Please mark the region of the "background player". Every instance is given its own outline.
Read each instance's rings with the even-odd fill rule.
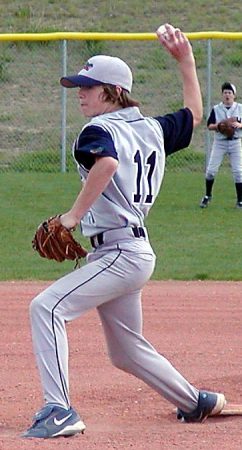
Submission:
[[[144,221],[159,191],[164,173],[165,155],[188,146],[192,136],[193,127],[199,124],[202,118],[202,102],[193,53],[189,41],[181,31],[168,24],[156,32],[160,42],[177,61],[183,85],[184,108],[175,113],[156,118],[144,117],[138,107],[138,103],[130,95],[132,84],[132,73],[126,63],[118,58],[100,55],[90,58],[78,75],[62,78],[60,83],[65,87],[78,87],[80,106],[84,115],[92,119],[82,130],[73,145],[73,154],[84,184],[71,209],[60,217],[62,222],[69,229],[81,223],[82,234],[91,238],[92,252],[87,256],[88,263],[55,282],[32,301],[30,308],[33,344],[44,393],[45,405],[35,416],[33,425],[24,433],[25,437],[49,438],[61,435],[71,435],[82,431],[86,428],[78,414],[71,406],[69,396],[68,365],[68,346],[65,323],[78,317],[91,308],[97,308],[102,323],[110,358],[115,366],[141,379],[178,408],[178,419],[186,421],[202,421],[223,408],[225,401],[223,394],[200,391],[189,383],[142,335],[142,319],[141,290],[154,270],[155,256],[151,247]]]
[[[209,130],[214,131],[214,140],[208,164],[206,171],[205,180],[206,193],[200,204],[200,208],[206,208],[211,200],[212,198],[212,190],[215,177],[224,158],[225,154],[227,154],[229,158],[236,190],[237,199],[236,206],[242,209],[242,149],[241,145],[242,129],[242,105],[234,101],[236,96],[236,88],[232,83],[226,82],[221,86],[222,94],[222,101],[213,107],[207,122],[207,126]],[[235,116],[238,119],[232,124],[235,128],[235,132],[232,139],[228,138],[217,130],[218,124],[221,120]]]

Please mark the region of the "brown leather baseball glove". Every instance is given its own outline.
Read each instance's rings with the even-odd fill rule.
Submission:
[[[46,220],[39,225],[35,233],[34,237],[32,241],[32,245],[33,249],[37,251],[41,257],[52,259],[56,261],[61,262],[65,260],[76,260],[77,265],[79,259],[87,255],[87,250],[80,245],[74,238],[70,230],[62,225],[60,219],[60,215],[56,215],[58,216],[51,217]]]
[[[234,134],[235,130],[235,129],[232,124],[237,120],[236,117],[230,117],[232,118],[225,119],[220,122],[219,122],[217,127],[218,131],[228,138],[232,138]]]

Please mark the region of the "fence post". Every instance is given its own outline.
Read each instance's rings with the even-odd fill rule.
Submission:
[[[212,50],[211,39],[208,39],[207,44],[207,99],[206,116],[206,120],[208,119],[211,109],[211,83],[212,63]],[[210,140],[211,136],[209,131],[210,130],[206,129],[206,169],[208,164],[210,153]]]
[[[62,88],[61,99],[61,172],[65,173],[66,171],[66,122],[67,100],[67,94],[66,90],[63,86]],[[66,76],[67,72],[67,41],[63,39],[62,44],[62,76]]]

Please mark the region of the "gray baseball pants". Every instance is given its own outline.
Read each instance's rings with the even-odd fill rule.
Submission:
[[[125,237],[117,242],[105,242],[88,255],[87,264],[61,278],[33,299],[30,306],[30,311],[33,345],[44,394],[44,398],[47,403],[56,403],[67,408],[70,406],[69,391],[68,362],[68,343],[65,324],[82,315],[92,308],[97,308],[102,324],[111,361],[116,367],[134,375],[146,383],[174,405],[187,412],[196,409],[199,391],[188,382],[170,363],[165,357],[158,353],[148,341],[142,336],[142,315],[141,294],[142,288],[149,279],[154,269],[155,256],[147,238],[129,238]]]
[[[208,165],[206,171],[206,179],[214,179],[221,165],[224,158],[225,154],[228,154],[229,159],[233,176],[234,183],[242,183],[242,158],[241,139],[235,139],[233,140],[214,140],[210,156]]]

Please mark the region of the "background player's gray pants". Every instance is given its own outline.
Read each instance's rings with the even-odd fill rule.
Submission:
[[[234,181],[236,183],[242,183],[242,158],[241,139],[236,139],[232,140],[214,140],[210,156],[208,165],[206,171],[206,179],[213,179],[217,173],[222,163],[225,154],[228,154]]]
[[[198,397],[198,390],[188,383],[166,359],[156,351],[142,335],[142,322],[141,289],[150,277],[154,268],[155,258],[149,243],[144,238],[136,239],[132,238],[129,242],[125,241],[109,247],[103,245],[88,257],[88,264],[58,280],[33,300],[30,307],[33,344],[46,402],[59,404],[69,408],[68,359],[68,344],[65,326],[65,322],[73,320],[92,308],[97,308],[104,330],[110,357],[114,365],[138,377],[175,405],[185,411],[190,411],[196,408]]]

